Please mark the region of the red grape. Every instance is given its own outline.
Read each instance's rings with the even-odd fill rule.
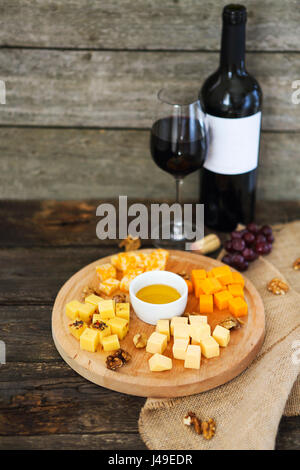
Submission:
[[[247,270],[249,265],[248,261],[245,260],[245,261],[238,266],[235,267],[240,271],[245,271]]]
[[[272,228],[270,226],[266,225],[265,225],[261,227],[260,232],[261,233],[266,236],[271,235],[272,235]]]
[[[246,228],[239,231],[239,233],[240,233],[243,238],[246,233],[250,233],[249,232]]]
[[[254,261],[258,256],[253,249],[249,248],[245,248],[242,253],[242,254],[246,261]]]
[[[246,245],[244,240],[242,239],[235,239],[233,240],[232,241],[232,248],[236,251],[242,251],[244,250]]]
[[[231,233],[231,238],[232,240],[237,239],[241,239],[242,237],[242,235],[240,231],[234,231],[232,232]]]
[[[249,223],[247,226],[248,231],[249,231],[255,234],[258,233],[259,229],[260,228],[256,225],[258,224],[253,223]]]
[[[232,266],[241,271],[243,271],[247,269],[248,267],[248,263],[241,254],[239,254],[235,253],[234,255],[233,253],[231,260]]]
[[[248,246],[250,246],[255,240],[255,235],[253,233],[249,232],[248,232],[244,234],[243,238]]]
[[[227,254],[222,258],[222,262],[230,266],[231,266],[232,262],[232,257],[228,254]]]
[[[270,248],[271,245],[265,242],[261,241],[262,242],[257,242],[255,246],[255,250],[257,254],[262,255],[270,253],[271,249]]]
[[[260,242],[264,243],[266,242],[266,238],[263,234],[259,233],[256,237],[256,242],[258,243],[262,243]]]
[[[272,244],[270,243],[266,243],[265,246],[264,255],[266,255],[270,253],[272,249]]]
[[[271,235],[267,235],[267,239],[268,243],[272,244],[274,241],[275,240],[273,234],[269,234]]]
[[[230,253],[231,252],[235,251],[232,246],[232,242],[231,240],[227,240],[226,242],[225,240],[224,247],[226,250],[226,251]]]
[[[244,256],[243,258],[242,254],[238,253],[234,253],[231,258],[232,264],[235,265],[239,264],[244,262]]]

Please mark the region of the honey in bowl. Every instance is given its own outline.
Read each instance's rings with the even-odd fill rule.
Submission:
[[[173,302],[177,300],[181,297],[180,293],[174,288],[168,285],[158,284],[152,284],[154,285],[149,285],[142,288],[135,294],[137,298],[145,302],[156,304],[165,304]]]

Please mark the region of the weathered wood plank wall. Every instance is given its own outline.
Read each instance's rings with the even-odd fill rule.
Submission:
[[[114,197],[120,194],[143,198],[173,198],[172,180],[152,163],[149,153],[148,139],[155,106],[155,95],[159,88],[167,83],[198,90],[205,77],[217,67],[222,7],[229,1],[177,0],[116,0],[91,2],[87,0],[2,0],[0,8],[1,17],[0,40],[0,78],[6,82],[7,102],[0,107],[0,198],[47,198],[70,199]],[[247,31],[248,68],[260,81],[264,94],[264,106],[260,177],[258,197],[265,200],[300,199],[300,158],[300,106],[292,103],[292,82],[300,78],[300,11],[295,0],[246,0],[249,16]],[[189,198],[197,198],[198,188],[197,174],[186,179],[184,195]]]

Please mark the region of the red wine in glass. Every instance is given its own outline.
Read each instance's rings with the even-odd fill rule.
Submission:
[[[151,132],[151,140],[150,144],[152,157],[158,167],[169,173],[175,177],[181,179],[202,167],[206,156],[206,137],[200,122],[194,118],[183,116],[170,116],[158,120],[153,124]]]

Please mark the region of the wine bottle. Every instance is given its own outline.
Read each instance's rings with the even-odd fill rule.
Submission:
[[[204,109],[207,114],[210,138],[208,154],[200,176],[200,202],[204,204],[205,224],[212,228],[223,231],[232,231],[238,223],[249,223],[254,219],[256,185],[260,135],[262,94],[259,84],[247,71],[245,67],[245,32],[247,13],[246,8],[241,5],[231,4],[224,7],[220,63],[218,70],[207,78],[199,94]]]

